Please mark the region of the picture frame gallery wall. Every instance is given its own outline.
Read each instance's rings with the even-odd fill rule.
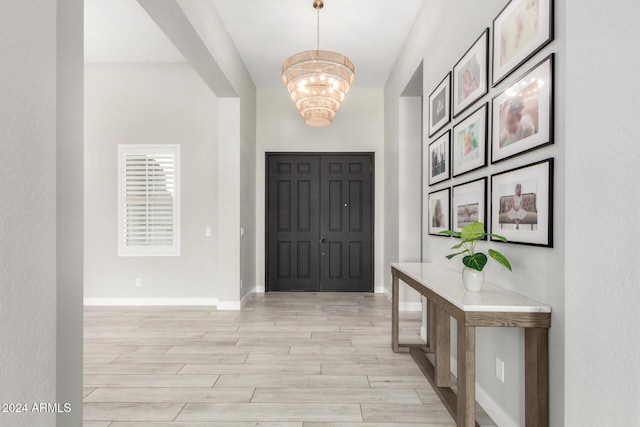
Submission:
[[[513,244],[553,247],[553,216],[554,158],[549,156],[549,147],[557,143],[555,139],[554,105],[556,52],[541,52],[554,41],[554,0],[511,0],[485,29],[469,41],[468,47],[450,69],[441,71],[444,78],[430,90],[425,112],[427,138],[423,144],[423,230],[431,237],[446,229],[459,231],[470,222],[483,222],[489,232],[503,235]]]

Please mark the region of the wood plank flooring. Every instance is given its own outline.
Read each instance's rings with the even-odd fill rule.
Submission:
[[[240,427],[251,426],[282,427],[454,427],[454,422],[409,355],[392,353],[390,346],[390,303],[384,296],[372,294],[296,293],[254,294],[241,312],[219,312],[210,307],[89,307],[85,309],[84,427],[182,427],[211,426]],[[401,313],[402,342],[420,342],[420,313]],[[485,415],[483,425],[493,425]]]

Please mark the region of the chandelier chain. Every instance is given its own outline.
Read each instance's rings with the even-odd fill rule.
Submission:
[[[315,50],[320,50],[320,8],[317,8],[317,49]]]

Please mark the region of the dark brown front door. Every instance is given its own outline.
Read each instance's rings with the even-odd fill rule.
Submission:
[[[336,291],[373,292],[372,260],[373,256],[373,154],[267,154],[267,291]]]

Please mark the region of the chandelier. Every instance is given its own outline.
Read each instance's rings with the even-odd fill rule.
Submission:
[[[314,0],[313,6],[317,13],[317,49],[296,53],[285,61],[282,67],[282,78],[292,98],[304,119],[306,125],[316,127],[326,126],[330,125],[355,78],[355,68],[353,63],[345,56],[332,51],[320,50],[320,11],[324,6],[323,0]]]

